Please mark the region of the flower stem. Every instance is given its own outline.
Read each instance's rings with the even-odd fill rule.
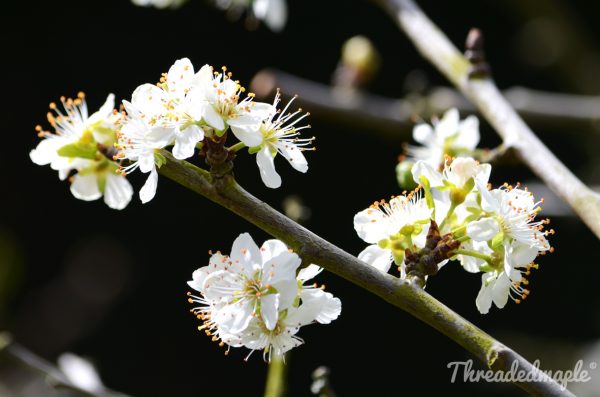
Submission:
[[[264,392],[264,397],[281,397],[285,395],[286,383],[287,368],[283,358],[277,355],[273,355],[270,363],[268,369],[265,393]]]
[[[457,205],[455,204],[457,203],[452,202],[448,211],[445,217],[442,221],[440,225],[439,224],[439,229],[442,230],[444,226],[445,226],[448,219],[452,216]]]
[[[228,148],[229,151],[237,152],[247,146],[242,142],[239,142],[234,145]]]
[[[471,250],[459,249],[455,251],[454,250],[455,255],[464,255],[473,257],[484,260],[488,263],[492,264],[492,257],[489,255],[483,254],[479,252]]]
[[[469,241],[470,239],[471,238],[467,235],[465,235],[463,236],[458,238],[454,238],[455,241],[458,241],[462,243],[463,242]]]

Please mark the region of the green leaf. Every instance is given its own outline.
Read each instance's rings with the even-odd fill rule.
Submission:
[[[60,148],[57,152],[61,157],[75,158],[96,159],[97,155],[97,148],[95,143],[84,143],[78,142],[72,144],[66,145]]]

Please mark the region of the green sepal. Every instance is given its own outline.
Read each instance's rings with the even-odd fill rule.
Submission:
[[[221,137],[224,135],[227,130],[227,128],[226,128],[222,130],[216,130],[215,128],[214,132],[216,136]]]
[[[66,145],[60,148],[57,152],[59,156],[71,158],[83,158],[88,159],[95,160],[97,156],[97,147],[95,143],[87,143],[77,142],[70,144]]]
[[[251,154],[255,154],[261,150],[262,146],[256,146],[252,147],[249,147],[248,149],[248,153]]]
[[[167,161],[165,157],[161,154],[157,152],[154,153],[154,158],[156,166],[159,168],[163,165],[167,163]]]

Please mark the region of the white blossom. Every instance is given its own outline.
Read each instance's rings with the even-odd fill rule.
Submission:
[[[302,152],[306,150],[312,150],[313,148],[307,146],[311,144],[314,138],[299,138],[301,130],[311,127],[307,125],[298,127],[297,124],[309,114],[307,113],[296,118],[301,113],[301,109],[291,113],[286,113],[293,100],[292,98],[288,103],[283,110],[271,113],[258,127],[257,135],[261,137],[261,143],[252,148],[252,152],[256,152],[256,159],[260,172],[261,178],[267,187],[273,188],[277,188],[281,186],[281,178],[275,169],[274,160],[278,153],[282,155],[290,164],[295,170],[305,173],[308,169],[308,164]],[[274,110],[280,102],[280,93],[277,92],[273,105]]]
[[[149,201],[155,196],[158,180],[158,173],[156,167],[156,163],[161,158],[157,156],[157,150],[164,147],[169,144],[172,131],[169,127],[157,126],[150,125],[147,119],[134,105],[127,101],[122,101],[128,115],[118,134],[118,141],[116,145],[119,151],[117,157],[122,160],[128,160],[129,164],[121,169],[122,174],[127,174],[139,168],[141,172],[150,174],[146,182],[138,194],[143,204]]]
[[[404,249],[415,247],[422,248],[425,244],[425,238],[430,224],[431,210],[419,193],[393,197],[389,202],[376,202],[368,208],[356,214],[354,218],[354,226],[360,238],[371,244],[359,254],[359,258],[383,272],[387,272],[394,261],[403,271],[404,259]]]
[[[461,155],[471,155],[480,141],[479,122],[476,116],[470,116],[463,120],[460,120],[458,110],[453,108],[447,111],[441,119],[433,122],[433,126],[425,123],[421,123],[415,126],[413,130],[413,139],[423,146],[408,146],[408,157],[416,161],[420,160],[424,161],[431,166],[436,169],[444,165],[444,155],[455,157]]]
[[[174,143],[173,152],[174,157],[178,159],[186,159],[193,155],[196,144],[204,139],[204,132],[200,125],[202,118],[203,105],[193,98],[199,94],[195,82],[201,80],[202,71],[195,74],[191,61],[187,58],[182,58],[175,62],[157,85],[147,84],[140,85],[133,93],[131,103],[139,112],[149,126],[161,128],[164,134],[161,138],[165,142],[165,146]]]
[[[188,0],[131,0],[133,4],[139,6],[148,7],[152,6],[160,9],[169,8],[176,8],[180,6]]]
[[[200,328],[223,346],[236,347],[244,346],[252,351],[262,350],[266,360],[270,360],[272,355],[280,356],[290,349],[304,342],[296,335],[300,327],[314,322],[328,324],[339,316],[341,309],[341,302],[331,294],[314,285],[303,285],[322,270],[318,266],[310,265],[296,274],[301,261],[299,257],[291,251],[280,240],[268,240],[259,249],[248,233],[239,236],[234,242],[230,257],[219,253],[212,255],[208,266],[201,267],[193,273],[193,279],[187,283],[192,288],[200,293],[199,297],[188,293],[190,302],[200,304],[191,310],[204,323]]]

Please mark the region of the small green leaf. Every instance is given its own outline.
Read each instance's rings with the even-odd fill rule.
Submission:
[[[84,143],[79,142],[67,145],[60,148],[57,152],[60,156],[64,157],[75,158],[96,159],[97,152],[97,148],[95,143]]]

